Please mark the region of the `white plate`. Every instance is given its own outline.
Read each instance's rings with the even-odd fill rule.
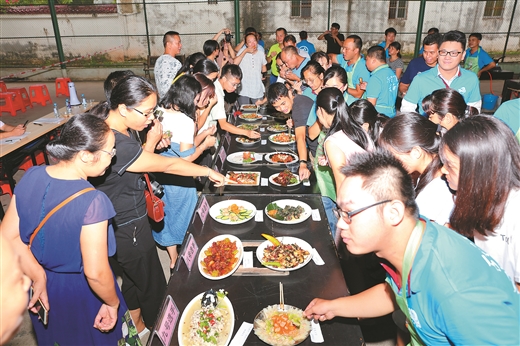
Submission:
[[[240,110],[245,111],[252,112],[256,112],[258,108],[259,107],[253,104],[245,104],[240,107]]]
[[[244,142],[240,140],[243,139],[250,139],[248,138],[243,136],[239,136],[234,140],[239,143],[243,145],[253,145],[259,142],[260,140],[260,138],[254,139],[253,138],[251,142]]]
[[[253,164],[257,162],[262,160],[262,156],[261,154],[257,154],[253,152],[250,152],[254,154],[254,161],[244,163],[243,160],[243,153],[245,152],[237,152],[235,153],[229,154],[226,158],[230,163],[237,164],[245,164],[245,165],[249,164]]]
[[[266,161],[270,163],[285,164],[293,164],[297,162],[299,157],[294,154],[287,152],[271,152],[273,153],[264,154],[266,155],[264,157]],[[270,157],[276,154],[285,154],[290,156],[294,159],[291,161],[286,163],[278,162],[273,161]]]
[[[299,219],[288,221],[279,220],[272,217],[268,214],[267,209],[267,205],[264,210],[266,215],[272,220],[279,223],[286,224],[297,224],[302,222],[306,220],[311,216],[312,212],[311,207],[307,204],[303,202],[295,200],[289,199],[285,199],[281,200],[277,200],[270,203],[276,203],[279,207],[283,209],[287,205],[295,207],[299,206],[303,207],[304,211],[301,215]]]
[[[260,120],[264,119],[262,118],[264,117],[256,113],[244,113],[237,116],[241,119],[245,121],[251,122]],[[254,118],[247,118],[253,115],[254,114],[256,114],[256,117]]]
[[[279,142],[274,139],[274,137],[281,135],[279,134],[274,134],[269,136],[269,141],[270,141],[275,144],[282,145],[287,145],[292,144],[296,142],[295,139],[295,135],[291,134],[292,138],[292,140],[288,142]]]
[[[252,130],[254,131],[258,129],[259,127],[259,125],[255,124],[241,124],[236,127],[247,130]],[[251,127],[250,129],[246,127]]]
[[[198,261],[198,267],[201,275],[208,279],[213,280],[218,280],[223,279],[233,274],[237,269],[242,261],[243,255],[243,247],[242,243],[238,237],[231,235],[227,235],[223,234],[225,235],[220,235],[213,238],[207,242],[199,252]],[[225,274],[221,276],[215,277],[205,273],[201,263],[206,256],[204,253],[208,248],[210,248],[213,242],[220,241],[228,238],[232,242],[236,242],[236,245],[239,252],[235,256],[239,259],[235,265],[230,272]]]
[[[282,126],[285,128],[283,129],[277,129],[272,126],[272,125],[267,127],[267,130],[271,132],[286,132],[288,129],[287,125],[280,125],[278,126]]]
[[[266,323],[265,324],[266,314],[279,311],[279,304],[275,305],[271,305],[265,308],[257,314],[253,322],[254,332],[262,341],[269,345],[291,345],[291,346],[300,344],[306,340],[311,331],[311,322],[303,316],[303,310],[287,304],[284,305],[284,311],[291,313],[296,313],[302,317],[302,324],[298,330],[303,332],[296,339],[288,336],[281,336],[273,338],[265,335]]]
[[[202,297],[204,293],[203,292],[192,299],[188,304],[184,310],[179,321],[178,334],[178,342],[180,346],[189,346],[189,344],[185,344],[182,339],[183,333],[183,327],[186,322],[189,328],[189,325],[191,321],[192,314],[189,316],[187,316],[189,311],[190,311],[196,303],[200,305]],[[232,305],[229,299],[226,297],[223,299],[219,298],[221,303],[223,302],[228,309],[230,313],[230,330],[227,338],[225,342],[220,345],[228,345],[232,338],[235,320],[234,315],[234,310]],[[195,308],[199,310],[199,307]]]
[[[210,209],[209,213],[212,218],[216,221],[223,224],[230,225],[242,224],[248,221],[254,217],[256,213],[256,207],[252,203],[242,200],[226,200],[217,203],[213,205]],[[220,214],[220,210],[228,207],[232,205],[232,204],[236,204],[243,207],[248,210],[252,210],[253,211],[248,218],[242,220],[236,221],[217,219]]]
[[[225,183],[225,185],[236,186],[258,186],[260,183],[261,172],[255,171],[257,172],[253,172],[231,171],[238,174],[244,174],[253,173],[257,174],[257,176],[255,182],[256,183],[248,184],[240,183],[236,182],[230,183]],[[229,171],[226,175],[226,178],[230,179],[230,176]]]
[[[256,251],[256,256],[262,265],[273,270],[280,271],[293,271],[303,267],[308,263],[309,263],[312,258],[312,248],[309,243],[301,239],[293,237],[281,236],[283,237],[276,237],[281,243],[286,244],[295,244],[304,250],[309,252],[309,255],[306,257],[304,262],[297,266],[293,268],[280,268],[272,266],[268,266],[263,264],[262,261],[264,250],[267,246],[274,245],[268,240],[264,242],[259,245]]]
[[[301,181],[300,182],[299,176],[293,173],[291,173],[293,177],[294,177],[298,180],[296,181],[298,182],[284,186],[274,181],[274,177],[275,178],[281,173],[275,173],[269,177],[269,182],[270,182],[274,185],[284,187],[290,187],[298,185]]]

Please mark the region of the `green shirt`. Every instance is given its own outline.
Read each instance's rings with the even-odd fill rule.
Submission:
[[[326,135],[327,132],[321,131],[318,137],[318,145],[316,151],[316,156],[314,162],[314,171],[316,175],[317,182],[322,196],[328,197],[335,202],[336,200],[336,192],[333,173],[330,166],[320,166],[318,163],[318,158],[321,156],[325,156],[324,144]]]
[[[268,57],[270,57],[272,53],[272,52],[276,52],[278,56],[278,54],[282,51],[282,49],[278,43],[276,43],[270,47],[268,54]],[[276,65],[276,54],[275,57],[272,58],[271,65],[271,74],[275,76],[278,76],[279,74],[278,69]]]

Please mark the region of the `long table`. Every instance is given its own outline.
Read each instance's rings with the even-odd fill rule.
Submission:
[[[170,296],[181,313],[195,296],[212,288],[216,290],[222,288],[226,290],[235,312],[235,324],[233,335],[237,332],[243,322],[253,323],[256,314],[269,305],[279,304],[279,282],[284,283],[285,303],[299,308],[304,309],[313,298],[318,297],[329,299],[345,296],[349,294],[337,256],[320,196],[314,195],[256,194],[229,195],[223,196],[204,195],[199,202],[198,208],[205,198],[210,207],[220,201],[237,198],[252,203],[259,213],[264,213],[264,222],[257,222],[253,219],[241,225],[224,225],[215,221],[209,215],[203,224],[198,212],[193,216],[192,223],[188,230],[183,247],[186,248],[186,241],[192,236],[200,250],[209,240],[218,235],[229,234],[236,236],[243,242],[254,244],[265,240],[260,234],[265,233],[277,236],[291,236],[303,239],[315,248],[326,265],[318,266],[312,261],[305,266],[284,276],[270,276],[266,275],[246,276],[233,275],[224,279],[216,281],[203,278],[195,262],[190,272],[184,261],[179,258],[176,264],[174,273],[170,278],[166,293],[165,305]],[[267,204],[274,201],[288,198],[294,199],[308,204],[312,209],[316,209],[321,217],[321,221],[314,221],[310,218],[301,223],[293,225],[285,225],[270,220],[263,211]],[[336,318],[330,321],[320,323],[326,345],[363,345],[364,341],[359,327],[354,320]],[[265,345],[252,331],[244,345]],[[178,345],[178,324],[177,322],[170,345]],[[149,345],[161,345],[159,338],[155,335],[149,339]],[[262,267],[254,254],[254,267]],[[301,345],[311,345],[310,336]],[[245,251],[256,251],[254,247],[245,247]]]

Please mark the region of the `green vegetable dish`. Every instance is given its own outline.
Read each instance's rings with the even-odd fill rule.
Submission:
[[[283,221],[289,221],[299,219],[304,212],[304,208],[300,206],[295,207],[287,205],[283,208],[279,207],[276,203],[269,203],[266,208],[268,215],[275,219]]]

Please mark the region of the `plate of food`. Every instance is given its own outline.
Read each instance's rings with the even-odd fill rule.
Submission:
[[[228,171],[226,176],[231,182],[225,184],[234,186],[238,185],[245,186],[257,186],[260,184],[260,180],[261,172],[240,172]]]
[[[300,180],[298,175],[297,174],[293,174],[291,171],[287,169],[279,173],[274,174],[269,177],[269,182],[270,182],[274,185],[284,187],[291,187],[300,184]]]
[[[203,345],[203,344],[228,345],[231,340],[233,332],[235,319],[233,306],[223,290],[215,292],[211,289],[194,297],[188,304],[184,310],[179,321],[178,342],[180,346]]]
[[[227,277],[233,274],[239,266],[242,260],[243,254],[243,247],[240,239],[232,235],[223,234],[215,237],[208,241],[199,252],[198,261],[199,272],[206,278],[212,280],[219,280]]]
[[[264,266],[277,271],[293,271],[303,267],[311,261],[312,257],[312,247],[305,241],[301,239],[293,237],[281,236],[283,237],[270,238],[258,246],[256,253],[257,258],[260,262]]]
[[[259,125],[255,124],[242,124],[237,126],[239,128],[247,130],[252,130],[254,131],[258,129],[259,127]]]
[[[285,152],[272,152],[274,153],[269,153],[264,156],[265,160],[270,163],[296,163],[298,160],[298,156],[295,155],[291,153]]]
[[[253,104],[245,104],[240,107],[240,110],[245,111],[256,111],[258,108],[259,107]]]
[[[279,124],[275,124],[267,127],[267,130],[271,132],[284,132],[288,131],[288,129],[287,125]]]
[[[237,137],[236,138],[236,142],[240,143],[244,145],[252,145],[258,143],[262,139],[258,138],[254,139],[253,138],[249,138],[245,136],[239,136]]]
[[[305,316],[303,310],[289,305],[285,304],[283,310],[280,309],[280,305],[276,304],[265,308],[257,314],[254,320],[254,332],[261,340],[269,345],[283,346],[296,345],[301,343],[309,336],[311,329],[311,322]]]
[[[209,213],[212,218],[216,221],[223,224],[232,225],[244,223],[248,221],[254,217],[256,213],[256,207],[251,203],[246,201],[230,199],[216,203],[210,209]]]
[[[279,223],[286,224],[295,224],[300,223],[308,219],[311,215],[312,211],[311,207],[307,204],[296,200],[288,199],[278,200],[268,204],[265,209],[266,215],[272,220]]]
[[[253,121],[262,120],[263,116],[256,113],[243,113],[238,116],[238,117],[243,120],[248,121]]]
[[[262,156],[249,151],[245,151],[243,152],[238,152],[230,154],[225,158],[231,163],[236,164],[251,164],[261,160]]]
[[[275,144],[277,144],[286,145],[295,143],[295,135],[283,132],[284,133],[274,134],[269,136],[269,141],[270,141]]]

